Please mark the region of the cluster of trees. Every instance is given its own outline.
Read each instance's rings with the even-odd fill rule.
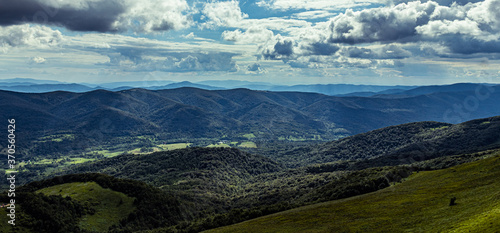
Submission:
[[[16,192],[16,203],[21,203],[16,205],[16,226],[12,227],[14,232],[23,232],[24,228],[32,229],[37,232],[48,233],[84,232],[78,226],[78,221],[83,215],[92,214],[95,210],[90,206],[86,206],[68,197],[64,198],[60,196],[55,196],[53,195],[47,196],[41,193],[28,192],[24,190]],[[7,202],[6,195],[2,195],[2,202]]]
[[[184,220],[178,199],[167,192],[163,191],[139,181],[125,179],[121,179],[102,174],[94,173],[85,173],[83,174],[73,174],[55,177],[47,180],[33,182],[19,188],[17,193],[20,193],[21,197],[19,200],[23,209],[23,213],[29,215],[28,219],[41,219],[36,224],[47,224],[44,222],[54,221],[54,223],[48,224],[48,229],[58,229],[59,225],[53,226],[53,224],[59,224],[64,225],[65,222],[69,223],[67,227],[61,226],[61,232],[74,232],[78,227],[75,225],[81,216],[92,211],[88,206],[84,206],[68,197],[64,198],[57,196],[46,196],[42,194],[34,194],[37,190],[60,184],[76,182],[95,182],[104,188],[108,188],[115,191],[121,192],[135,199],[134,203],[135,209],[127,218],[122,220],[119,225],[112,227],[113,231],[120,232],[127,232],[150,229],[178,224],[179,220]],[[30,224],[30,228],[35,229],[35,225]],[[46,231],[49,232],[60,232],[58,231]]]

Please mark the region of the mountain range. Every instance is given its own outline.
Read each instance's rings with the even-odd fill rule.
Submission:
[[[0,116],[6,118],[17,117],[34,135],[40,132],[53,133],[60,131],[76,132],[89,131],[98,131],[104,135],[133,135],[146,134],[150,132],[163,133],[179,138],[183,136],[192,138],[234,136],[241,134],[252,133],[261,139],[274,140],[280,137],[311,138],[318,134],[326,140],[348,135],[352,135],[392,125],[421,121],[433,121],[457,123],[473,119],[500,115],[500,106],[497,100],[500,96],[500,86],[477,85],[468,85],[463,91],[446,91],[427,94],[393,98],[381,97],[337,97],[314,93],[256,91],[245,89],[217,90],[206,90],[194,88],[184,88],[157,90],[133,89],[113,92],[102,90],[79,93],[65,92],[35,93],[23,93],[0,91],[0,95],[2,99]]]
[[[6,79],[0,80],[0,90],[33,93],[40,93],[58,91],[81,92],[85,92],[102,89],[112,91],[118,91],[136,88],[142,88],[150,90],[171,89],[183,87],[191,87],[209,90],[219,90],[243,88],[254,90],[279,91],[309,92],[330,95],[345,95],[351,93],[370,93],[373,95],[379,92],[395,89],[401,91],[415,88],[418,86],[390,86],[368,85],[338,84],[322,84],[300,85],[281,85],[266,83],[231,80],[215,81],[203,81],[196,83],[185,81],[181,82],[177,82],[162,80],[150,80],[130,82],[118,82],[94,84],[88,83],[70,83],[48,80],[41,80],[21,78],[16,78],[12,79]]]

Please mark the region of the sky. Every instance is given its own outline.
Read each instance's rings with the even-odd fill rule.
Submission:
[[[0,79],[30,78],[82,83],[95,83],[162,80],[199,82],[205,80],[239,80],[291,85],[295,84],[332,83],[391,85],[423,85],[465,82],[484,83],[500,83],[500,0],[451,1],[355,0],[246,0],[234,1],[156,0],[0,0]]]

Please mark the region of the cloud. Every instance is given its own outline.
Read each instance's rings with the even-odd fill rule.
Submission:
[[[267,73],[269,72],[258,63],[254,63],[252,64],[247,66],[247,74],[258,74]]]
[[[233,0],[234,1],[220,2],[216,2],[206,3],[203,8],[202,12],[206,20],[206,22],[200,25],[205,28],[226,27],[236,27],[243,19],[248,17],[248,15],[242,12],[238,4],[238,2]]]
[[[345,13],[335,17],[330,22],[330,34],[329,41],[335,43],[347,43],[351,44],[362,43],[367,43],[380,41],[384,42],[399,41],[403,41],[409,39],[417,35],[415,28],[422,25],[426,24],[429,20],[432,13],[437,6],[434,2],[423,3],[417,2],[411,2],[407,4],[400,4],[392,7],[388,7],[369,9],[356,12],[348,9]]]
[[[479,53],[500,53],[500,40],[492,40],[486,41],[471,37],[459,37],[450,35],[444,43],[448,47],[452,53],[463,54],[469,55]]]
[[[342,55],[353,58],[376,59],[401,59],[411,57],[412,53],[398,46],[394,45],[387,45],[380,48],[374,49],[363,48],[357,47],[346,47],[342,49]]]
[[[313,42],[313,43],[302,45],[302,49],[307,51],[306,54],[309,55],[332,55],[339,50],[339,47],[333,44],[332,44],[325,42]]]
[[[42,64],[46,63],[46,59],[42,57],[36,56],[38,57],[32,57],[28,60],[28,64]]]
[[[190,34],[183,35],[180,37],[187,39],[194,39],[195,37],[195,36],[193,32],[188,33]]]
[[[390,67],[395,68],[404,66],[404,62],[418,62],[413,57],[438,57],[464,59],[487,55],[491,59],[500,59],[500,0],[487,0],[479,2],[459,3],[446,5],[433,1],[415,1],[366,9],[359,11],[349,10],[332,18],[326,23],[320,23],[294,28],[285,33],[274,35],[260,45],[260,57],[269,60],[281,60],[293,68],[325,68],[332,67],[345,68],[349,67],[362,68]],[[227,34],[226,38],[242,38],[246,33],[237,30],[232,34]]]
[[[459,5],[465,5],[469,3],[475,3],[480,2],[485,0],[438,0],[439,4],[445,6],[450,6],[455,3]],[[406,3],[416,1],[414,0],[387,0],[386,3],[387,4],[395,4]],[[429,0],[419,0],[422,2],[429,2]]]
[[[181,52],[161,52],[161,54],[151,54],[146,50],[140,50],[132,48],[120,48],[113,51],[107,52],[102,52],[109,57],[109,62],[99,64],[113,67],[117,67],[126,71],[135,72],[148,72],[153,71],[176,72],[210,71],[219,71],[234,72],[238,71],[238,67],[232,58],[237,54],[232,53],[218,52],[203,53]]]
[[[256,43],[263,43],[270,40],[274,37],[274,33],[272,31],[265,28],[259,25],[257,26],[252,26],[245,31],[243,32],[239,29],[232,31],[225,31],[222,33],[222,37],[224,40],[231,41],[241,44]]]
[[[323,9],[335,10],[351,8],[371,5],[371,4],[381,2],[378,0],[363,0],[359,1],[345,0],[334,0],[336,1],[328,0],[313,0],[315,1],[307,0],[259,0],[256,4],[261,7],[265,7],[274,10],[284,11],[302,9],[310,10],[313,9]]]
[[[264,49],[262,53],[265,59],[278,60],[285,60],[291,58],[294,52],[294,41],[288,38],[284,38],[280,36],[282,35],[277,35],[276,40],[277,40],[273,47]]]
[[[21,47],[46,48],[50,47],[57,46],[64,40],[62,35],[60,31],[51,29],[51,28],[44,26],[39,26],[37,25],[33,26],[27,24],[23,25],[16,25],[12,26],[0,27],[0,47]]]
[[[312,11],[307,11],[293,14],[293,17],[300,19],[310,20],[311,19],[328,18],[333,16],[336,14],[325,10],[314,10]]]
[[[483,52],[489,52],[486,45],[495,47],[495,43],[498,43],[500,36],[500,0],[486,0],[481,2],[469,3],[464,5],[454,4],[447,6],[440,5],[436,2],[428,1],[423,3],[418,1],[399,4],[387,7],[368,9],[356,12],[349,10],[331,19],[329,30],[329,43],[351,44],[372,43],[391,43],[396,42],[403,43],[437,42],[450,47],[452,52],[458,53]],[[478,49],[459,49],[456,45],[461,43],[465,46],[465,41],[471,42]]]
[[[76,1],[64,0],[55,1],[31,0],[18,0],[14,1],[4,0],[0,0],[0,25],[6,26],[19,24],[30,23],[64,27],[70,30],[77,31],[115,32],[122,31],[147,32],[162,31],[174,29],[183,28],[190,25],[188,17],[182,13],[188,10],[188,5],[185,0],[152,0],[144,1],[126,0],[122,1],[118,0],[80,0]]]
[[[415,28],[418,34],[430,37],[435,37],[447,34],[457,34],[473,35],[478,36],[482,34],[482,32],[477,22],[475,22],[469,19],[463,20],[453,20],[455,21],[446,20],[432,21],[425,25],[419,26]]]

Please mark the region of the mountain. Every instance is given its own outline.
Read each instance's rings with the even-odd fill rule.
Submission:
[[[256,91],[245,89],[219,90],[212,91],[194,88],[182,88],[159,90],[132,89],[114,92],[103,90],[98,90],[82,93],[62,92],[40,93],[21,93],[0,91],[1,102],[0,117],[17,119],[27,131],[20,130],[18,135],[28,137],[24,142],[32,153],[49,153],[49,151],[42,152],[30,145],[34,138],[64,133],[76,135],[73,141],[67,140],[60,142],[58,147],[77,151],[80,144],[106,145],[113,138],[152,135],[158,140],[174,140],[194,141],[210,138],[214,140],[238,140],[244,135],[252,135],[254,142],[306,141],[316,139],[331,140],[393,125],[422,121],[435,121],[451,123],[458,123],[473,119],[500,115],[500,86],[491,86],[478,91],[452,92],[441,92],[404,98],[352,97],[336,97],[313,93]],[[55,141],[45,149],[54,148]]]
[[[113,89],[128,86],[126,87],[135,88],[145,88],[153,86],[160,86],[175,83],[174,81],[164,80],[160,80],[156,78],[151,80],[152,79],[147,79],[150,77],[146,77],[145,80],[139,81],[131,81],[113,82],[101,83],[95,84],[93,85],[98,85],[106,89]]]
[[[421,86],[408,89],[409,88],[401,89],[396,88],[375,92],[371,91],[365,92],[354,92],[345,94],[337,95],[335,96],[346,97],[366,97],[389,98],[406,98],[414,96],[432,94],[432,93],[455,92],[467,92],[478,91],[479,95],[481,92],[487,92],[493,86],[496,84],[486,84],[464,83],[455,83],[457,84],[443,85]]]
[[[430,122],[419,122],[393,126],[388,127],[360,134],[319,145],[298,148],[282,153],[275,158],[279,161],[283,161],[292,166],[312,164],[321,164],[331,162],[336,162],[326,165],[322,165],[321,169],[338,170],[351,170],[372,167],[405,164],[432,159],[438,157],[462,153],[470,153],[492,149],[500,148],[500,117],[491,117],[453,125],[448,123]]]
[[[445,85],[441,85],[425,86],[419,87],[412,89],[403,91],[398,94],[402,95],[409,96],[423,95],[440,92],[464,92],[469,91],[467,92],[474,91],[483,91],[486,89],[490,88],[496,85],[490,84],[485,84],[463,83],[455,83],[457,84]],[[395,94],[394,91],[393,93],[389,93],[391,94]],[[385,93],[380,93],[383,94],[387,94]]]
[[[271,83],[261,82],[255,82],[236,80],[204,80],[206,81],[201,81],[196,83],[206,85],[212,86],[216,86],[228,89],[243,88],[250,85],[270,86],[272,86],[272,84]],[[253,88],[248,88],[251,89]]]
[[[191,87],[208,90],[221,90],[225,88],[223,88],[199,84],[192,83],[187,81],[183,82],[174,83],[168,82],[170,84],[159,86],[143,86],[148,84],[153,85],[158,83],[140,83],[132,82],[114,83],[110,83],[104,84],[100,86],[91,85],[92,87],[86,85],[71,83],[73,84],[61,83],[41,83],[46,80],[36,80],[37,83],[25,82],[0,82],[0,90],[13,91],[17,92],[32,93],[41,93],[59,91],[76,92],[78,93],[91,91],[101,89],[112,91],[119,91],[132,89],[137,88],[137,86],[145,88],[149,90],[153,90],[172,89],[184,87]],[[129,86],[124,85],[120,86],[117,84],[129,84]],[[159,82],[164,84],[165,82]]]
[[[266,216],[229,226],[207,231],[211,233],[228,232],[234,233],[243,232],[385,232],[497,232],[500,227],[500,215],[498,214],[500,202],[498,195],[500,184],[497,180],[500,173],[500,154],[494,157],[441,170],[415,173],[406,181],[375,192],[354,197],[302,207]],[[455,204],[450,203],[453,198]]]
[[[9,86],[13,84],[18,85],[23,85],[42,84],[65,84],[65,82],[63,82],[52,80],[45,80],[26,78],[13,78],[9,79],[0,79],[0,86]]]
[[[389,86],[367,85],[340,84],[317,84],[313,85],[304,85],[282,86],[273,86],[267,90],[274,91],[291,91],[308,92],[319,93],[327,95],[341,95],[350,93],[361,92],[378,92],[396,88],[406,90],[411,89],[416,87],[414,86]]]
[[[326,84],[292,85],[280,85],[262,82],[253,82],[233,80],[213,80],[211,81],[207,81],[197,82],[201,84],[222,87],[227,89],[244,88],[254,90],[276,91],[299,92],[307,92],[318,93],[328,95],[342,95],[350,93],[364,92],[376,94],[378,92],[385,91],[391,89],[398,89],[402,91],[414,88],[417,86],[390,86],[368,85],[340,84]]]
[[[146,88],[146,89],[151,90],[153,90],[172,89],[186,87],[190,87],[208,90],[221,90],[226,88],[224,88],[213,86],[200,84],[188,82],[189,81],[185,81],[181,82],[173,83],[162,86],[151,86]]]
[[[39,93],[59,91],[80,92],[87,92],[96,89],[84,85],[78,84],[34,84],[20,85],[16,85],[2,86],[2,83],[0,83],[0,90],[1,90],[30,93]]]

